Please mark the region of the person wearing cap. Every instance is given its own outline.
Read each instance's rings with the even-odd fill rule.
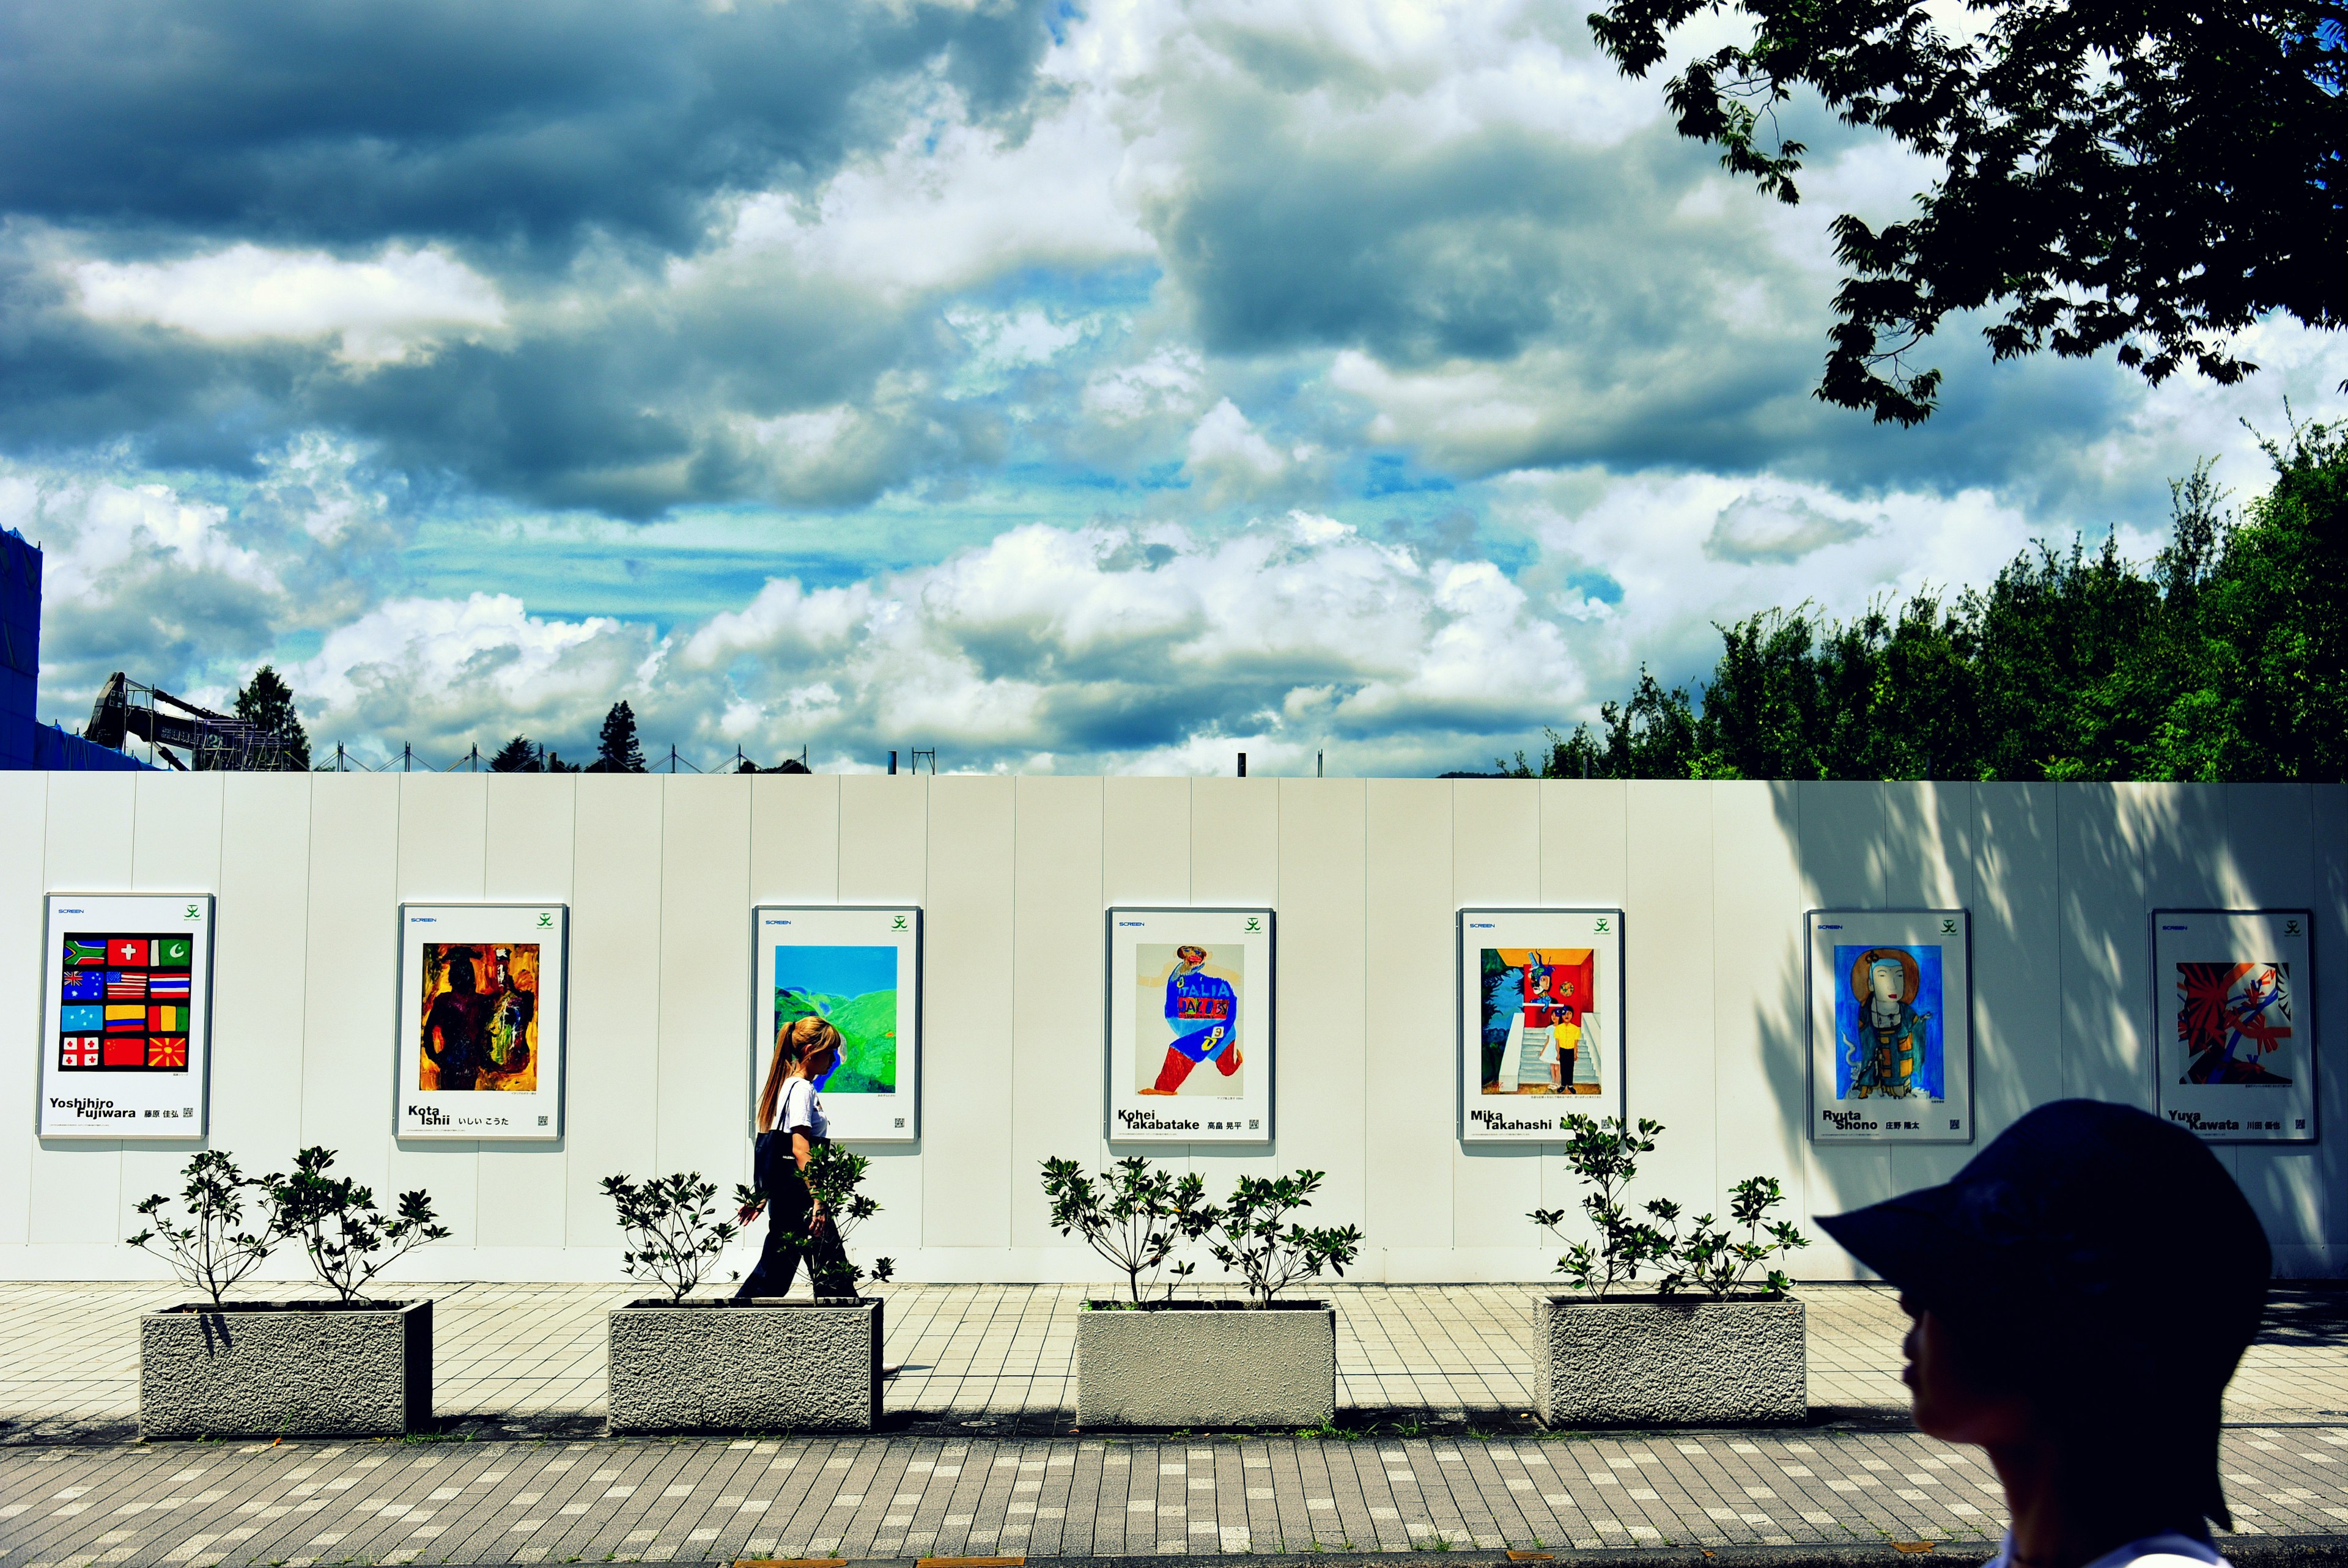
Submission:
[[[1994,1568],[2178,1568],[2225,1563],[2209,1539],[2209,1522],[2232,1528],[2217,1468],[2221,1397],[2262,1315],[2271,1261],[2266,1236],[2248,1201],[2215,1155],[2193,1134],[2133,1108],[2075,1099],[2036,1108],[1992,1142],[1950,1182],[1818,1222],[1856,1257],[1898,1287],[1912,1324],[1904,1344],[1916,1425],[1928,1436],[1984,1449],[2004,1488],[2011,1523]]]

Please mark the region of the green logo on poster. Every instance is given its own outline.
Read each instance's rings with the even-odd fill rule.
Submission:
[[[1941,930],[1943,934],[1954,934],[1957,929],[1957,923],[1954,917],[1944,917],[1941,922]]]
[[[1601,917],[1595,920],[1594,931],[1598,934],[1608,934],[1610,930],[1610,923],[1608,917]]]
[[[540,912],[538,916],[538,928],[551,928],[552,923],[551,912]]]
[[[1251,933],[1257,933],[1261,931],[1261,923],[1258,917],[1251,917],[1246,920],[1245,931]]]
[[[201,919],[200,907],[199,904],[190,903],[185,907],[184,918],[191,921]]]
[[[902,931],[908,928],[906,917],[901,915],[893,917],[891,930]]]

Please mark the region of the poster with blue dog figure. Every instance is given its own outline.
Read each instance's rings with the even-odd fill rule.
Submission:
[[[1815,911],[1809,917],[1812,1052],[1812,1136],[1822,1141],[1971,1142],[1968,920],[1964,910],[1932,911]]]

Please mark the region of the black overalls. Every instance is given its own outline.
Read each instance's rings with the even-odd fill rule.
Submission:
[[[804,1255],[809,1264],[810,1286],[817,1298],[853,1296],[847,1259],[836,1230],[829,1225],[805,1248],[796,1239],[807,1233],[813,1200],[793,1154],[791,1133],[778,1130],[757,1133],[754,1162],[757,1187],[767,1196],[767,1229],[759,1261],[736,1291],[736,1298],[786,1296]],[[819,1149],[829,1141],[809,1132],[810,1144]]]

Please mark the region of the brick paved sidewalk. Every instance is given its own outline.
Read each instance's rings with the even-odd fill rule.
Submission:
[[[381,1442],[128,1443],[136,1399],[136,1314],[181,1293],[157,1287],[0,1285],[10,1336],[0,1360],[0,1568],[91,1568],[98,1564],[524,1563],[644,1560],[726,1563],[741,1556],[1065,1555],[1814,1544],[1914,1541],[1984,1543],[2003,1526],[1996,1486],[1976,1457],[1905,1430],[1896,1301],[1879,1288],[1807,1287],[1814,1424],[1776,1432],[1605,1436],[1537,1434],[1524,1421],[1531,1286],[1339,1286],[1342,1430],[1314,1438],[1102,1438],[1065,1435],[1072,1397],[1075,1286],[891,1287],[890,1433],[862,1440],[601,1439],[603,1308],[635,1293],[611,1286],[436,1286],[442,1434],[428,1440]],[[2243,1531],[2290,1536],[2332,1533],[2348,1524],[2348,1296],[2284,1291],[2229,1396],[2224,1467]]]
[[[90,1564],[514,1563],[981,1553],[1126,1554],[1762,1544],[1990,1541],[2004,1523],[1996,1483],[1978,1456],[1910,1433],[1815,1431],[1477,1440],[1219,1439],[945,1440],[893,1437],[847,1440],[96,1445],[0,1450],[0,1543],[9,1568],[85,1568]],[[2231,1429],[2224,1448],[2229,1491],[2244,1533],[2324,1534],[2348,1520],[2348,1428]]]

